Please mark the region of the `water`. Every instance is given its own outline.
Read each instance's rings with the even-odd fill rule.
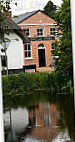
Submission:
[[[69,140],[75,141],[75,135],[74,120],[73,97],[70,95],[60,95],[62,96],[56,95],[57,94],[52,95],[46,92],[40,92],[42,93],[37,93],[26,96],[21,96],[10,98],[12,97],[8,97],[4,99],[4,122],[5,138],[5,142],[64,142],[68,140],[71,141]]]

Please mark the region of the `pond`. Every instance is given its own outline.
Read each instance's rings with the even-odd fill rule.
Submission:
[[[75,141],[75,136],[74,117],[74,113],[73,96],[71,95],[56,95],[58,94],[51,95],[50,93],[46,92],[40,92],[32,94],[25,96],[14,96],[13,98],[9,97],[4,98],[4,124],[5,138],[5,142],[64,142],[68,140],[70,140]]]

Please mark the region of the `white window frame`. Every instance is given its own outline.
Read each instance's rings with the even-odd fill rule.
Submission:
[[[24,30],[29,30],[29,35],[26,36],[30,37],[30,28],[23,28],[23,31],[26,32]],[[25,32],[25,34],[26,34],[26,33]]]
[[[28,55],[28,51],[30,51],[31,52],[31,56],[29,58],[28,56],[24,58],[27,59],[34,59],[32,57],[32,48],[30,43],[25,43],[26,46],[27,44],[27,50],[25,50],[25,45],[24,48],[24,54],[26,51]],[[28,45],[30,45],[31,49],[29,50],[28,49]]]
[[[38,30],[42,29],[43,30],[43,34],[42,35],[38,35],[39,32],[37,30],[37,35],[39,37],[45,36],[44,35],[44,29],[40,27],[41,28],[36,28],[38,29],[36,30],[40,29]],[[41,33],[41,32],[40,31],[40,33]]]
[[[55,27],[51,27],[50,29],[50,37],[51,36],[55,36],[56,34],[57,30],[56,32],[56,29]],[[51,28],[52,29],[55,29],[55,31],[54,31],[52,30],[51,32]],[[56,33],[54,34],[51,34],[51,33],[52,32],[54,33],[55,32]]]

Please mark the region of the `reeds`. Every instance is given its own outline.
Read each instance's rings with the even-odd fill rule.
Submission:
[[[7,76],[2,78],[3,82],[3,93],[4,97],[6,95],[24,94],[29,94],[27,93],[32,92],[36,90],[48,90],[52,93],[71,93],[71,94],[73,93],[73,89],[72,82],[71,80],[66,80],[66,78],[64,76],[57,72],[53,72],[49,74],[50,73],[39,72],[35,72],[37,73],[21,73],[18,75],[9,75],[7,78]]]

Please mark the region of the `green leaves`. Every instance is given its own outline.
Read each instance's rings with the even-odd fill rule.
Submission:
[[[54,19],[54,13],[55,13],[57,8],[56,5],[54,5],[52,1],[49,0],[45,7],[44,8],[44,12],[49,16],[51,16],[49,17]]]
[[[72,69],[73,71],[72,62],[72,45],[71,30],[71,17],[70,4],[70,0],[65,0],[67,1],[63,2],[61,6],[58,10],[57,14],[55,16],[55,20],[56,20],[58,25],[61,32],[61,36],[59,44],[57,41],[56,47],[54,51],[53,55],[56,56],[59,54],[59,59],[56,59],[56,65],[55,67],[56,71],[60,71],[62,73],[66,76],[69,76],[67,77],[72,79]]]

